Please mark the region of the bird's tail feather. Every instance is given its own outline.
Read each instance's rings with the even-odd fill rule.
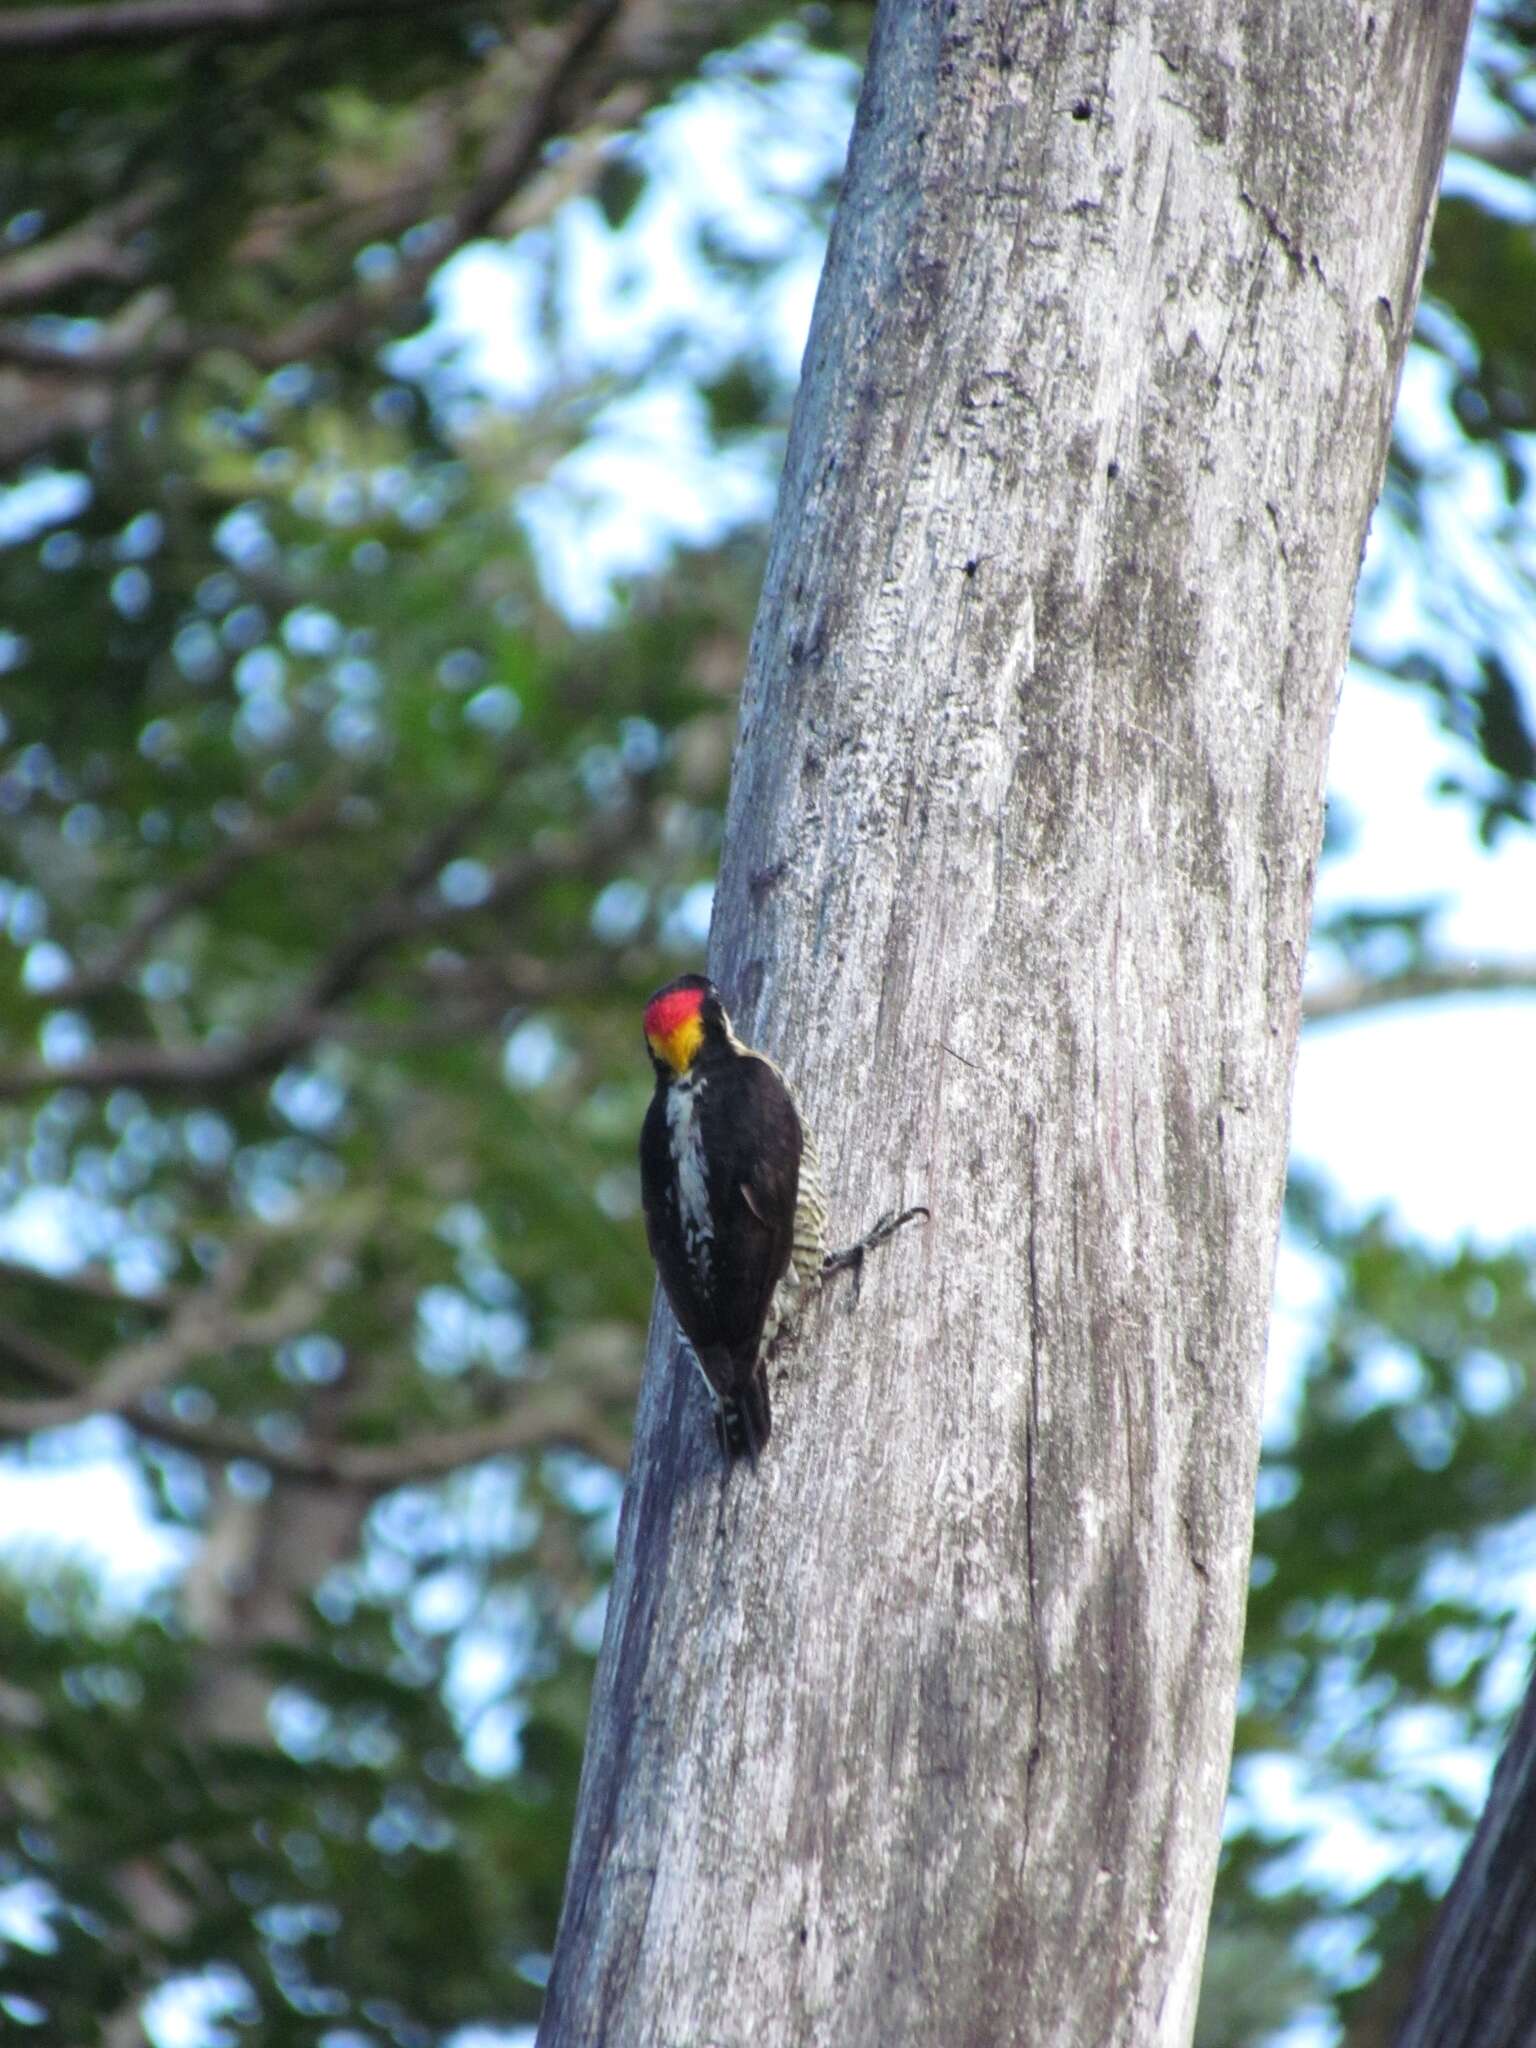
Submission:
[[[730,1462],[745,1456],[754,1466],[771,1433],[771,1412],[765,1367],[760,1359],[751,1373],[733,1393],[717,1395],[715,1414],[716,1431],[722,1453]]]

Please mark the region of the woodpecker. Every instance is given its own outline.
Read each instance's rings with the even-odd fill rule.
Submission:
[[[770,1436],[771,1420],[765,1361],[766,1347],[793,1312],[800,1291],[820,1278],[825,1257],[825,1206],[815,1148],[784,1077],[772,1061],[737,1040],[714,983],[701,975],[684,975],[651,995],[643,1015],[644,1036],[657,1081],[639,1139],[643,1205],[649,1246],[665,1291],[709,1389],[721,1451],[731,1461],[745,1454],[753,1463]]]

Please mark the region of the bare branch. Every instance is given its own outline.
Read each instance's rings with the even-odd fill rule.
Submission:
[[[543,1448],[574,1448],[615,1469],[623,1470],[630,1447],[626,1436],[603,1420],[593,1395],[578,1389],[540,1388],[494,1421],[462,1430],[440,1432],[390,1446],[358,1446],[315,1440],[276,1445],[257,1433],[215,1423],[182,1429],[182,1447],[206,1456],[252,1459],[278,1476],[320,1484],[346,1484],[377,1492],[441,1476],[494,1457]],[[632,1401],[638,1384],[638,1370],[621,1386],[610,1389],[610,1398]],[[161,1419],[134,1415],[135,1426],[150,1435],[165,1435]]]
[[[15,1436],[76,1423],[92,1416],[119,1414],[186,1369],[189,1363],[228,1342],[233,1328],[230,1304],[248,1276],[253,1254],[248,1247],[229,1253],[210,1282],[183,1297],[164,1329],[145,1339],[121,1347],[93,1374],[76,1373],[63,1353],[19,1332],[15,1344],[8,1333],[5,1347],[37,1376],[51,1375],[55,1384],[65,1378],[70,1390],[53,1398],[0,1400],[0,1434]]]
[[[107,427],[113,415],[115,400],[113,391],[106,383],[60,383],[7,374],[0,369],[0,472],[10,472],[57,449],[62,444],[86,439]]]
[[[402,870],[402,884],[359,917],[352,932],[326,957],[294,1004],[252,1034],[185,1045],[144,1041],[105,1045],[79,1059],[53,1065],[43,1060],[24,1061],[0,1070],[0,1100],[12,1100],[65,1085],[99,1093],[127,1086],[189,1094],[212,1091],[271,1076],[297,1055],[323,1040],[367,1036],[370,1026],[335,1007],[358,987],[380,956],[397,945],[498,912],[550,879],[599,874],[622,846],[634,839],[648,817],[643,807],[627,808],[597,822],[585,836],[550,842],[491,871],[485,893],[472,903],[460,903],[421,890],[488,802],[489,797],[466,808],[432,834]],[[521,995],[515,994],[515,962],[505,962],[506,1000],[542,1001],[550,989],[549,970],[538,962]]]
[[[138,322],[128,326],[117,320],[101,324],[88,343],[79,346],[56,343],[24,323],[0,327],[0,363],[42,377],[90,385],[138,368],[165,370],[182,369],[199,347],[235,345],[235,337],[209,332],[195,344],[178,322],[165,317],[166,309],[162,304],[155,326],[146,333]]]
[[[20,251],[0,263],[0,308],[33,305],[81,283],[101,282],[135,284],[143,280],[146,260],[124,245],[172,200],[177,187],[163,178],[96,211],[67,229]],[[13,17],[0,15],[0,23]]]
[[[260,366],[275,367],[357,341],[384,310],[418,299],[446,257],[491,227],[497,215],[537,166],[541,151],[567,118],[571,91],[621,10],[622,0],[582,0],[559,30],[547,34],[547,55],[514,117],[486,150],[477,175],[452,212],[409,261],[403,262],[384,288],[353,290],[304,314],[248,352]]]
[[[77,1007],[118,988],[127,973],[137,965],[156,937],[186,911],[214,898],[245,865],[303,842],[333,820],[346,792],[340,778],[332,778],[284,817],[262,820],[230,838],[199,865],[157,893],[108,954],[44,993],[50,1007]]]
[[[164,287],[149,287],[135,294],[99,331],[87,355],[40,340],[28,327],[0,327],[0,471],[10,470],[55,449],[61,441],[84,439],[109,427],[119,407],[128,409],[145,398],[138,384],[115,389],[110,378],[143,362],[153,336],[157,347],[168,350],[176,329],[170,318],[172,300]]]
[[[548,57],[517,115],[487,149],[476,178],[453,211],[450,233],[455,248],[489,229],[498,213],[536,167],[542,147],[569,113],[569,95],[583,66],[594,56],[603,37],[621,13],[622,0],[585,0],[573,13],[558,37],[550,42]]]
[[[203,1458],[226,1462],[248,1460],[283,1478],[306,1483],[349,1485],[376,1492],[443,1475],[489,1458],[542,1448],[574,1448],[619,1471],[628,1457],[628,1439],[602,1417],[605,1404],[633,1402],[639,1369],[584,1374],[581,1385],[541,1385],[526,1392],[506,1414],[470,1428],[439,1432],[388,1446],[352,1445],[324,1439],[284,1439],[241,1424],[219,1420],[190,1422],[141,1397],[110,1406],[93,1398],[106,1376],[92,1374],[58,1347],[22,1328],[0,1323],[0,1354],[38,1383],[56,1390],[55,1399],[0,1402],[0,1438],[27,1436],[42,1428],[62,1426],[98,1413],[115,1413],[142,1436]],[[247,1341],[253,1321],[245,1320],[239,1341]]]
[[[1444,960],[1385,976],[1345,976],[1305,995],[1303,1019],[1307,1024],[1325,1024],[1380,1009],[1463,995],[1493,995],[1536,992],[1536,958],[1512,958],[1501,960],[1468,961]]]
[[[174,301],[167,287],[152,284],[139,291],[93,331],[89,344],[77,346],[54,343],[28,323],[0,326],[0,362],[41,377],[90,382],[140,367],[181,367],[192,351],[180,323],[174,319]]]
[[[424,106],[420,139],[414,144],[409,168],[393,182],[367,193],[333,193],[258,213],[235,247],[236,261],[272,262],[295,240],[309,234],[330,234],[355,247],[395,239],[430,216],[453,164],[473,151],[474,137],[470,120],[453,121],[450,104]],[[613,137],[636,124],[656,96],[657,80],[615,85],[590,111],[578,110],[580,130],[516,190],[498,212],[492,230],[507,240],[547,221],[561,205],[590,190],[601,173]]]
[[[1517,177],[1529,175],[1536,167],[1536,126],[1528,126],[1495,136],[1475,137],[1462,133],[1453,134],[1450,145],[1451,152],[1471,158]]]
[[[34,1379],[56,1390],[49,1399],[0,1399],[0,1436],[18,1436],[69,1425],[100,1415],[136,1416],[151,1413],[145,1400],[201,1359],[242,1346],[273,1346],[313,1325],[331,1291],[334,1266],[354,1246],[366,1219],[359,1212],[325,1237],[301,1273],[287,1281],[272,1300],[260,1308],[239,1310],[235,1305],[270,1238],[265,1235],[233,1244],[208,1282],[178,1297],[163,1328],[149,1337],[119,1347],[95,1370],[87,1371],[61,1349],[23,1329],[0,1327],[0,1350]]]
[[[253,40],[330,21],[436,12],[463,0],[117,0],[117,4],[31,7],[0,12],[0,51],[9,54],[73,53],[107,47],[149,46],[201,35],[215,35],[222,41]]]
[[[0,1100],[12,1100],[63,1085],[101,1094],[123,1087],[186,1093],[211,1091],[272,1075],[297,1051],[327,1035],[328,1017],[294,1012],[266,1031],[244,1037],[185,1045],[132,1041],[103,1047],[99,1051],[55,1066],[40,1060],[24,1061],[0,1072]]]
[[[86,348],[63,348],[22,326],[0,329],[0,359],[17,367],[64,378],[99,380],[135,368],[175,372],[203,350],[219,348],[237,352],[259,369],[270,369],[362,342],[376,322],[419,299],[442,262],[465,243],[486,232],[538,164],[542,150],[570,116],[575,87],[621,10],[623,0],[583,0],[558,29],[537,31],[536,43],[544,55],[515,114],[487,147],[477,175],[451,211],[387,279],[349,289],[308,309],[264,338],[239,330],[194,332],[169,319],[153,335],[104,328]],[[134,0],[146,7],[279,4],[279,0]],[[89,7],[58,12],[99,18],[122,9]],[[0,12],[0,28],[17,18]],[[373,0],[357,1],[372,16]]]
[[[316,235],[347,242],[354,249],[381,241],[391,241],[432,214],[438,193],[453,174],[455,164],[467,161],[470,145],[466,122],[459,117],[462,94],[452,91],[427,95],[416,103],[408,164],[391,180],[359,190],[351,177],[317,196],[271,204],[255,214],[231,249],[237,263],[269,263],[281,258],[297,240]]]
[[[300,1006],[307,1011],[323,1011],[356,985],[377,955],[421,925],[421,919],[433,917],[439,908],[452,912],[483,908],[483,900],[473,905],[452,905],[443,897],[432,903],[422,901],[421,894],[494,807],[501,792],[501,782],[518,756],[508,753],[483,791],[438,823],[405,860],[392,887],[355,922],[350,932],[337,944],[313,976]],[[517,863],[530,882],[535,878],[527,863]]]
[[[47,1270],[22,1260],[0,1257],[0,1278],[16,1284],[36,1286],[74,1296],[82,1296],[109,1306],[154,1313],[170,1311],[178,1299],[177,1290],[156,1290],[145,1293],[136,1293],[120,1288],[104,1268],[94,1265],[81,1266],[62,1273]]]

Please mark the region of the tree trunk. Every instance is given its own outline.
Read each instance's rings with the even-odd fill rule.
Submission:
[[[1393,2048],[1529,2048],[1536,2026],[1536,1838],[1536,1683],[1534,1679],[1493,1779],[1487,1807],[1434,1926]]]
[[[1248,1560],[1262,1365],[1326,745],[1466,28],[1467,1],[1386,0],[1372,11],[1262,5],[882,4],[805,367],[745,691],[711,958],[741,1034],[780,1057],[822,1139],[837,1237],[904,1201],[934,1213],[828,1291],[774,1371],[775,1435],[760,1468],[723,1482],[703,1399],[667,1316],[655,1322],[545,2025],[544,2048],[1184,2043],[1192,2026],[1226,1779]]]

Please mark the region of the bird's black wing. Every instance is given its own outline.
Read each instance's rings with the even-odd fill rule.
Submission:
[[[722,1271],[720,1277],[722,1336],[742,1371],[750,1371],[756,1359],[774,1291],[790,1262],[803,1140],[799,1117],[783,1078],[767,1061],[749,1054],[738,1059],[731,1089],[720,1097],[720,1106],[707,1109],[706,1141],[723,1166],[719,1191],[713,1191]]]

